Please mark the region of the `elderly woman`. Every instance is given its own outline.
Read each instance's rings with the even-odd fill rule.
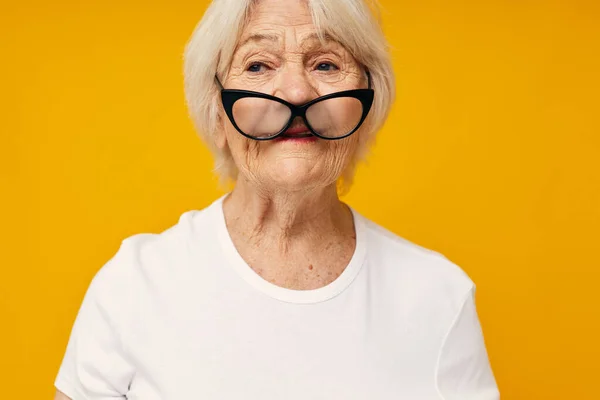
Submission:
[[[185,212],[174,226],[159,234],[138,234],[124,240],[118,251],[94,277],[79,311],[56,383],[58,399],[236,399],[276,400],[289,399],[422,399],[491,400],[500,398],[488,360],[474,301],[474,284],[461,269],[439,254],[414,245],[364,218],[338,198],[338,189],[348,188],[357,160],[361,159],[387,114],[393,97],[394,83],[386,42],[370,8],[360,0],[213,0],[185,50],[186,97],[197,128],[214,153],[221,177],[234,179],[236,188],[204,209]]]

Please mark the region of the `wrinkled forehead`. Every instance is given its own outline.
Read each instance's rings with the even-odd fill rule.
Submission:
[[[296,29],[309,29],[313,22],[313,17],[307,0],[252,0],[246,10],[246,16],[244,26],[245,29],[252,30],[256,28],[263,29],[275,26],[288,27]]]
[[[259,0],[252,3],[248,10],[247,16],[238,37],[236,49],[250,45],[276,48],[294,48],[309,50],[320,47],[340,45],[329,32],[325,31],[322,27],[318,27],[314,24],[307,0]]]
[[[319,33],[315,30],[303,32],[289,32],[288,30],[269,29],[265,30],[248,30],[242,34],[236,47],[236,51],[249,47],[266,47],[272,49],[282,49],[289,48],[304,51],[311,51],[323,48],[331,49],[334,48],[342,48],[343,46],[330,35],[327,33]]]

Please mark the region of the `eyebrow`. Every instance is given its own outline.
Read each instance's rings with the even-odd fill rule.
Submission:
[[[253,42],[269,41],[270,42],[276,42],[280,41],[278,36],[273,34],[256,33],[247,37],[240,42],[237,49],[241,48],[247,44]]]
[[[300,45],[301,47],[305,47],[309,46],[309,42],[319,41],[321,44],[334,43],[339,43],[335,40],[334,40],[332,36],[326,33],[324,33],[321,37],[316,33],[312,33],[302,38]],[[322,37],[323,41],[320,41]]]

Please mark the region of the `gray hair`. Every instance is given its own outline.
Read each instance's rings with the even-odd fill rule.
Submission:
[[[219,100],[220,92],[215,82],[215,74],[225,78],[241,33],[250,16],[253,6],[257,0],[213,0],[199,22],[186,46],[184,54],[184,79],[186,100],[192,120],[201,138],[209,147],[215,159],[215,170],[222,183],[237,179],[238,170],[228,148],[221,149],[217,147],[213,138],[218,127]],[[386,119],[395,96],[395,86],[393,70],[388,50],[388,45],[380,26],[378,9],[375,4],[368,4],[363,0],[306,0],[319,36],[323,41],[325,34],[337,41],[349,51],[355,59],[369,70],[375,95],[373,105],[368,117],[360,131],[361,138],[359,148],[343,174],[339,183],[343,191],[348,190],[352,182],[356,165],[365,158],[377,132],[381,127]]]

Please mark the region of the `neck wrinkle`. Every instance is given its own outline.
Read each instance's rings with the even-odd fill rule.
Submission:
[[[286,254],[295,243],[312,244],[317,245],[327,238],[354,235],[354,229],[351,211],[338,197],[335,184],[325,187],[302,191],[290,192],[275,192],[258,189],[239,180],[235,188],[225,200],[223,206],[228,228],[234,235],[243,237],[254,245],[259,246],[269,244],[277,245],[281,254]]]

